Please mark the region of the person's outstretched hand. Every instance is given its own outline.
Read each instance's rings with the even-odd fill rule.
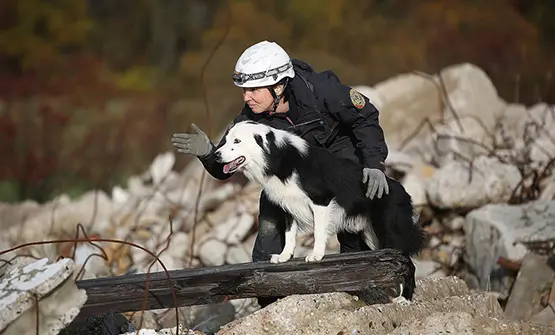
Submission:
[[[172,145],[176,148],[179,153],[190,155],[198,156],[200,157],[208,155],[212,150],[212,144],[207,135],[199,128],[193,123],[191,127],[195,133],[177,133],[173,134],[171,139]]]

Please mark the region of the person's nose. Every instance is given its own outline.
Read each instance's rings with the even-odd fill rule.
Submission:
[[[251,94],[249,90],[244,90],[243,92],[243,96],[244,102],[247,102],[251,100],[252,99]]]

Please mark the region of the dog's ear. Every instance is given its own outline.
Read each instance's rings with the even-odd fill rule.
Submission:
[[[271,144],[275,144],[276,140],[276,136],[274,132],[270,130],[266,135],[266,140]]]
[[[255,140],[258,145],[264,150],[265,150],[264,145],[264,141],[262,136],[258,134],[255,134],[254,137]]]

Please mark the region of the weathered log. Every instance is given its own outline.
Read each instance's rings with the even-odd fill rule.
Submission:
[[[247,263],[169,271],[170,281],[164,272],[151,273],[148,298],[146,304],[146,309],[157,309],[215,303],[230,299],[257,297],[284,296],[295,294],[310,294],[340,291],[352,293],[365,291],[365,298],[380,302],[387,301],[388,297],[399,295],[399,286],[409,274],[409,260],[396,250],[382,249],[382,250],[351,253],[326,255],[320,262],[308,263],[302,258],[295,258],[285,263],[275,264],[268,262]],[[87,291],[88,299],[81,311],[80,317],[139,310],[143,308],[147,274],[135,274],[122,276],[77,281],[77,286]],[[176,301],[174,301],[171,289],[172,285],[175,289]]]

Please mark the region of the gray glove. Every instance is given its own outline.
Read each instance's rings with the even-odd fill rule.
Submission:
[[[363,168],[363,183],[367,184],[366,197],[373,199],[376,194],[378,199],[382,197],[383,194],[389,194],[389,187],[385,175],[382,171],[378,169],[368,168]]]
[[[200,157],[205,156],[211,153],[213,145],[206,134],[199,128],[193,123],[191,126],[194,132],[193,134],[185,133],[174,133],[171,140],[173,145],[179,153],[190,155],[198,156]]]

